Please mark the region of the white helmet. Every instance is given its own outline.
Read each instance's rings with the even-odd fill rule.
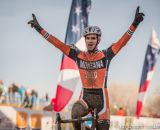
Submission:
[[[96,35],[101,36],[101,29],[97,26],[90,26],[86,28],[85,27],[83,34],[84,37],[89,34],[98,34]]]

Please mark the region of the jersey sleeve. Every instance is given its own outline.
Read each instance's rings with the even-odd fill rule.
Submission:
[[[61,41],[55,37],[49,34],[47,31],[43,30],[39,33],[43,36],[43,37],[53,45],[64,53],[64,54],[68,56],[70,52],[70,48],[71,50],[70,46],[65,44]]]
[[[106,58],[110,61],[115,55],[112,49],[112,44],[108,49],[104,50],[103,51],[104,54]]]
[[[126,33],[125,31],[125,33],[117,42],[112,44],[111,48],[114,54],[116,54],[120,51],[122,47],[126,45],[126,44],[129,40],[134,32],[136,28],[135,28],[132,24]]]
[[[80,51],[76,46],[72,44],[71,46],[70,44],[70,51],[68,57],[69,57],[75,61],[77,61],[77,57],[80,52]]]

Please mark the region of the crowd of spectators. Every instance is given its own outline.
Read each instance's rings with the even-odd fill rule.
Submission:
[[[44,97],[40,97],[38,96],[38,92],[32,88],[28,88],[21,85],[18,85],[14,83],[10,84],[7,88],[4,84],[3,80],[0,80],[0,105],[9,105],[14,106],[27,108],[34,109],[40,109],[49,104],[50,102],[50,101],[49,97],[47,93],[46,94]]]

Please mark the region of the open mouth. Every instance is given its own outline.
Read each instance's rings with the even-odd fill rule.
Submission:
[[[93,47],[95,45],[93,44],[88,44],[88,47]]]

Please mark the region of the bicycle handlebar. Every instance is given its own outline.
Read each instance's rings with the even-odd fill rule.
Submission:
[[[81,118],[75,119],[71,119],[59,120],[60,123],[69,123],[78,122],[82,122],[87,121],[96,120],[96,118],[94,117],[89,117],[85,118],[87,117],[83,117]]]

